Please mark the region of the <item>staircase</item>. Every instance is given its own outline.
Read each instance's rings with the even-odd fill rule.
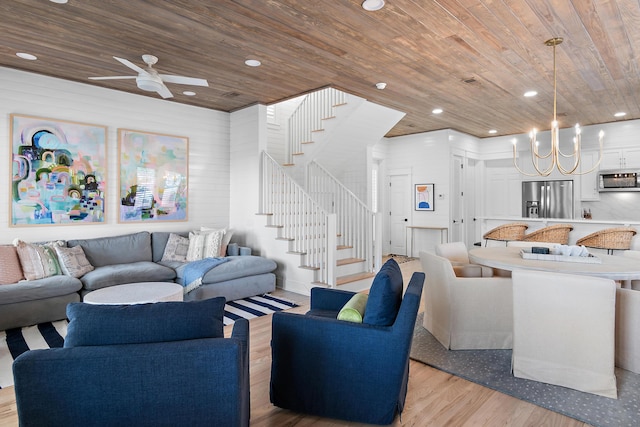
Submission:
[[[368,288],[375,273],[381,265],[381,236],[380,220],[360,199],[315,159],[323,158],[331,161],[337,156],[329,151],[338,148],[343,155],[341,161],[349,161],[348,156],[355,155],[361,163],[362,174],[366,174],[363,161],[366,144],[380,139],[404,114],[365,101],[329,87],[307,95],[289,118],[284,162],[282,166],[264,151],[261,156],[260,197],[259,214],[266,216],[266,227],[276,230],[275,239],[286,243],[286,252],[299,258],[298,268],[311,272],[310,287],[321,286],[357,291]],[[358,129],[348,131],[349,123],[357,123]],[[356,141],[361,134],[363,141]],[[348,148],[343,141],[349,141]]]

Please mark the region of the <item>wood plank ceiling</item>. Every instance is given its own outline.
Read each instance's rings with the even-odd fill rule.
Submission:
[[[500,135],[523,133],[534,127],[548,130],[552,116],[553,88],[553,51],[543,43],[551,37],[563,37],[565,41],[557,48],[558,114],[562,127],[640,118],[640,5],[638,0],[389,0],[383,9],[372,13],[361,8],[361,0],[306,1],[302,0],[70,0],[64,5],[46,0],[13,0],[0,2],[0,66],[7,67],[157,98],[156,93],[140,91],[133,80],[90,81],[87,77],[136,74],[112,58],[122,57],[142,66],[141,54],[152,54],[160,58],[155,68],[164,74],[175,74],[208,79],[210,87],[206,88],[168,84],[175,97],[164,102],[176,102],[230,112],[257,103],[269,104],[329,85],[408,114],[386,136],[396,136],[449,128],[484,138],[492,128]],[[37,62],[18,59],[15,52],[27,52],[38,56]],[[260,59],[262,66],[254,68],[243,65],[246,59]],[[537,90],[537,97],[523,98],[527,90]],[[182,90],[194,90],[198,94],[192,98],[182,94]],[[387,82],[386,90],[376,90],[376,82]],[[620,120],[613,116],[618,110],[628,113]],[[434,108],[445,109],[441,115],[431,114]]]

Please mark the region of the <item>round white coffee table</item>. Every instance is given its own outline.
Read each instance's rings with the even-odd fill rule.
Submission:
[[[84,295],[83,302],[91,304],[108,304],[112,305],[123,304],[134,304],[153,303],[167,301],[183,301],[183,292],[184,288],[179,284],[167,282],[140,282],[135,283],[112,286],[93,291]]]

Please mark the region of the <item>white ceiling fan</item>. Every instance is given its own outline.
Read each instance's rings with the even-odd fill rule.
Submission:
[[[165,83],[173,83],[208,87],[208,82],[204,79],[173,75],[159,74],[152,66],[157,63],[158,59],[156,56],[146,54],[141,57],[148,66],[144,69],[125,59],[113,56],[113,58],[120,62],[134,71],[138,72],[138,76],[116,76],[94,77],[88,77],[92,80],[102,80],[135,79],[139,89],[146,91],[156,92],[165,99],[173,97],[171,91],[166,87]]]

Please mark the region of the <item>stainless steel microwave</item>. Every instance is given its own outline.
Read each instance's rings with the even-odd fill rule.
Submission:
[[[640,184],[639,180],[640,176],[640,170],[605,170],[599,172],[598,179],[599,192],[616,191],[640,191]]]

